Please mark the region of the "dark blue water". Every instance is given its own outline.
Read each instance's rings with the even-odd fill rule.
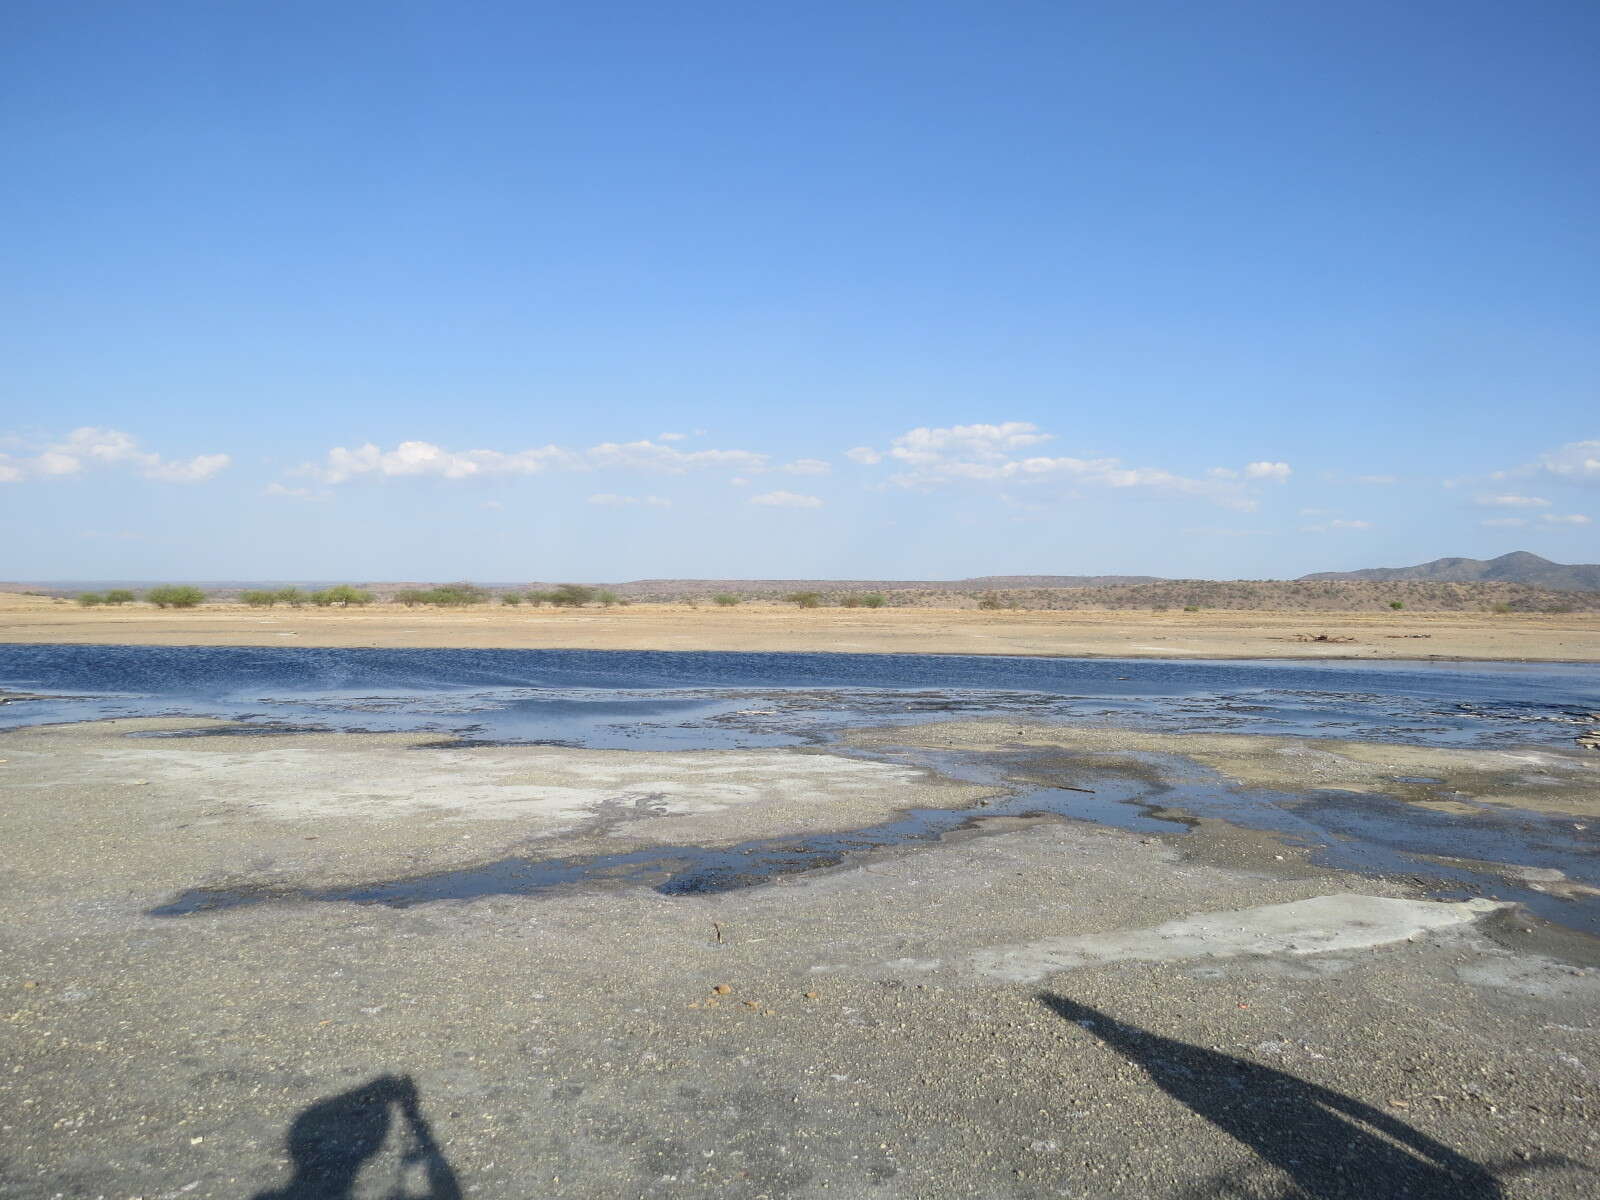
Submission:
[[[1444,745],[1565,744],[1600,704],[1600,671],[1589,665],[1123,660],[1011,657],[548,650],[352,649],[0,645],[0,689],[42,697],[0,704],[0,727],[124,716],[182,715],[226,717],[259,729],[418,730],[488,742],[550,742],[599,748],[720,748],[791,744],[819,738],[840,725],[1000,715],[1150,729],[1361,738]]]

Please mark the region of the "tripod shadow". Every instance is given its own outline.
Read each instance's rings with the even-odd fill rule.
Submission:
[[[353,1200],[355,1185],[364,1165],[383,1150],[398,1122],[401,1138],[394,1183],[383,1195],[384,1200],[462,1200],[456,1176],[435,1140],[430,1125],[420,1112],[417,1089],[409,1076],[384,1075],[360,1087],[317,1102],[304,1109],[294,1120],[286,1137],[295,1175],[283,1189],[258,1193],[252,1200]],[[363,1195],[376,1194],[365,1188]]]
[[[1354,1099],[1283,1072],[1144,1031],[1075,1001],[1045,992],[1040,1000],[1057,1014],[1080,1025],[1145,1072],[1160,1089],[1243,1144],[1294,1182],[1281,1196],[1333,1200],[1500,1200],[1504,1190],[1487,1168],[1390,1115]],[[1220,1180],[1211,1194],[1222,1194]]]

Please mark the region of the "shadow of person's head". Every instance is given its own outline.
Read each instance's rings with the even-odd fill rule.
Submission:
[[[421,1114],[417,1089],[410,1076],[382,1075],[359,1087],[314,1103],[295,1116],[286,1140],[295,1175],[282,1191],[259,1193],[253,1200],[350,1200],[363,1167],[383,1151],[397,1127],[404,1143],[396,1149],[400,1168],[420,1167],[426,1191],[395,1191],[411,1200],[459,1200],[460,1192],[455,1175],[434,1139],[430,1126]]]

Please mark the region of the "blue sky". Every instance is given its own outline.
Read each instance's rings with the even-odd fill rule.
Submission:
[[[2,578],[624,579],[656,576],[949,577],[996,572],[1265,577],[1526,548],[1566,562],[1600,560],[1600,9],[1591,3],[1003,2],[615,3],[9,2],[0,10],[0,518]]]

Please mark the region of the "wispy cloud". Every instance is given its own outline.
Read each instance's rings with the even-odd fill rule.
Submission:
[[[821,508],[824,503],[820,497],[780,490],[751,496],[749,503],[760,506],[782,508],[807,509]]]
[[[1160,493],[1201,497],[1223,506],[1246,510],[1257,507],[1248,484],[1286,481],[1293,471],[1287,462],[1254,461],[1239,469],[1215,467],[1202,478],[1186,477],[1161,468],[1128,466],[1116,458],[1083,458],[1025,453],[1056,437],[1027,422],[1006,422],[945,427],[918,427],[894,439],[885,451],[860,446],[847,452],[847,457],[866,466],[885,461],[898,469],[888,480],[903,488],[926,489],[953,484],[989,483],[1038,484],[1052,481],[1117,490],[1137,489]]]
[[[803,458],[783,465],[780,470],[790,474],[799,475],[821,475],[831,473],[832,467],[827,461],[811,458]]]
[[[1319,524],[1300,527],[1300,532],[1307,533],[1321,533],[1344,530],[1353,531],[1367,530],[1374,527],[1372,522],[1358,519],[1335,519]]]
[[[232,458],[225,453],[205,454],[186,459],[170,459],[142,448],[137,438],[123,431],[93,427],[80,427],[61,440],[30,444],[24,439],[10,439],[28,452],[20,455],[0,452],[0,482],[18,483],[36,479],[76,477],[88,471],[104,468],[132,470],[147,479],[171,483],[195,483],[209,479],[229,466]]]
[[[1559,525],[1568,525],[1579,526],[1591,524],[1592,518],[1583,514],[1540,514],[1540,520],[1545,523]]]
[[[599,507],[622,508],[638,506],[661,507],[671,507],[671,500],[653,495],[641,496],[622,495],[611,493],[596,493],[587,497],[585,502]]]
[[[1483,527],[1496,528],[1513,528],[1526,526],[1529,522],[1524,518],[1514,517],[1485,518],[1478,523]]]
[[[1539,470],[1550,476],[1567,481],[1593,484],[1600,483],[1600,440],[1587,440],[1567,444],[1542,456],[1536,465]]]
[[[1515,494],[1479,494],[1473,502],[1479,507],[1525,509],[1550,507],[1551,501],[1538,497]]]
[[[281,498],[321,501],[331,498],[332,493],[324,489],[316,489],[301,487],[290,487],[277,482],[271,482],[263,490],[264,495]]]
[[[1546,480],[1580,484],[1600,485],[1600,438],[1567,443],[1542,455],[1536,461],[1493,473],[1490,477],[1499,480],[1533,477],[1540,477]]]
[[[752,451],[715,449],[687,451],[657,441],[644,440],[624,443],[609,442],[578,449],[551,444],[515,451],[484,449],[452,451],[424,441],[404,441],[387,451],[370,442],[354,448],[334,447],[321,463],[304,465],[300,470],[332,485],[360,478],[429,477],[453,480],[502,475],[531,475],[549,471],[617,470],[676,474],[714,468],[755,471],[765,470],[770,456]]]

